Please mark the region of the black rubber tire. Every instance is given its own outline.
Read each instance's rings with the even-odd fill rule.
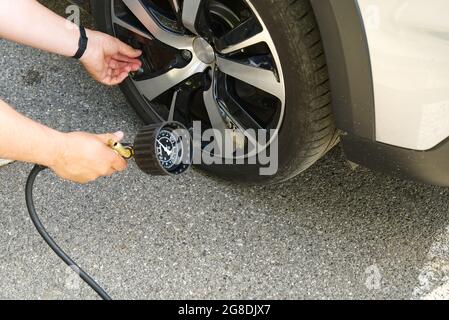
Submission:
[[[309,0],[258,0],[252,2],[268,29],[277,48],[283,69],[286,86],[286,106],[285,117],[279,135],[279,169],[276,176],[260,176],[260,166],[252,165],[215,165],[202,167],[206,172],[223,179],[244,183],[277,183],[285,181],[297,175],[307,169],[323,156],[338,143],[338,132],[335,128],[331,105],[331,97],[326,60],[317,23]],[[140,95],[131,83],[127,81],[121,87],[130,102],[144,121],[149,122],[155,121],[155,115],[145,108],[145,104]],[[110,1],[93,1],[93,13],[99,29],[112,34]]]

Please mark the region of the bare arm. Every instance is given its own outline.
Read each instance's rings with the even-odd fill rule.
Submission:
[[[66,24],[66,20],[51,11],[36,1],[34,0],[0,0],[0,37],[43,50],[69,57],[74,55],[78,48],[79,31],[75,27],[69,28]]]
[[[80,33],[78,27],[45,7],[35,0],[0,0],[0,37],[39,49],[69,57],[73,56],[77,52]],[[136,50],[117,39],[103,33],[87,29],[87,35],[89,39],[87,49],[81,60],[87,71],[99,82],[109,85],[115,85],[120,83],[128,76],[129,72],[138,70],[142,64],[138,58],[142,51]]]
[[[99,135],[79,132],[73,133],[62,133],[35,122],[19,114],[4,102],[0,100],[0,158],[16,160],[44,165],[49,167],[63,178],[81,183],[89,182],[101,176],[108,176],[117,171],[124,170],[127,165],[125,161],[111,150],[107,145],[110,140],[118,141],[123,138],[123,133]],[[34,0],[0,0],[0,37],[54,53],[69,57],[74,55],[78,49],[79,29],[75,26],[67,27],[68,22]],[[140,68],[141,63],[138,58],[141,52],[130,47],[114,37],[96,31],[86,30],[89,40],[87,49],[81,60],[83,65],[93,78],[104,84],[111,85],[119,84],[127,77],[129,72]]]
[[[126,170],[127,165],[125,161],[111,150],[107,145],[110,140],[118,141],[123,137],[123,133],[99,135],[84,133],[62,133],[49,128],[23,116],[15,111],[4,102],[0,100],[0,158],[4,158],[43,165],[49,167],[63,178],[82,183],[86,183],[99,177],[112,175],[116,171]]]
[[[56,131],[35,122],[23,116],[12,109],[4,102],[0,100],[0,158],[10,159],[40,164],[48,166],[52,163],[51,155],[55,153],[57,146],[61,144],[61,134]]]

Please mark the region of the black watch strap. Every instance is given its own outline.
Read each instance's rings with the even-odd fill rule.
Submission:
[[[82,26],[79,27],[80,33],[79,46],[78,50],[74,56],[72,57],[79,60],[84,54],[87,48],[88,40],[85,28]]]

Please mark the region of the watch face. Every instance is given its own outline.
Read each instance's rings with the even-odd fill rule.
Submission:
[[[157,139],[157,155],[160,162],[163,167],[167,170],[169,170],[181,163],[183,155],[182,144],[179,137],[175,133],[168,129],[164,129],[159,132]]]

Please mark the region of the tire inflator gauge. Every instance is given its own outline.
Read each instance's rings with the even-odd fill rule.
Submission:
[[[191,166],[192,152],[192,140],[189,131],[181,124],[177,122],[166,122],[166,123],[151,125],[145,127],[138,132],[133,145],[127,145],[110,141],[109,146],[118,154],[127,160],[134,158],[139,169],[145,173],[152,176],[180,175],[186,173]],[[36,165],[31,172],[28,178],[26,186],[26,203],[31,220],[41,236],[56,254],[70,267],[104,300],[111,300],[111,298],[102,287],[97,284],[96,281],[83,270],[61,249],[48,233],[40,220],[35,208],[33,196],[33,189],[36,178],[41,172],[48,168]]]

